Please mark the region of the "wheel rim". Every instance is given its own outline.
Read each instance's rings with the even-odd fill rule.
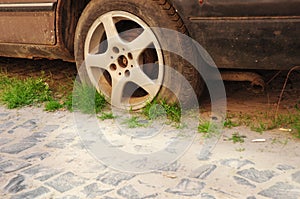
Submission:
[[[119,11],[112,11],[101,16],[93,23],[88,32],[85,42],[84,50],[85,64],[89,78],[96,89],[106,97],[107,101],[116,107],[124,109],[131,109],[135,110],[143,107],[157,95],[162,85],[164,74],[163,55],[158,41],[155,35],[145,22],[136,16],[127,12]]]

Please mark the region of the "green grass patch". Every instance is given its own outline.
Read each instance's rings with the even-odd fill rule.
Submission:
[[[48,111],[52,112],[60,109],[64,107],[64,105],[60,103],[61,102],[54,100],[52,100],[48,102],[45,104],[45,110]]]
[[[102,112],[100,116],[96,116],[103,121],[105,120],[112,119],[116,118],[116,116],[114,116],[112,112],[108,112],[107,114],[107,112],[103,112],[103,114]]]
[[[203,134],[205,136],[203,137],[209,138],[213,136],[215,136],[219,134],[220,132],[220,128],[221,130],[222,126],[217,126],[219,125],[211,121],[204,120],[200,120],[198,127],[198,132]]]
[[[38,78],[29,78],[23,79],[9,78],[4,74],[0,74],[0,98],[1,102],[7,106],[7,108],[11,109],[41,103],[52,99],[50,90],[48,85],[42,77]]]
[[[237,132],[233,133],[231,138],[228,139],[234,143],[244,143],[245,136],[241,135]]]
[[[152,120],[166,115],[168,119],[172,121],[172,122],[179,123],[181,119],[181,110],[180,106],[176,103],[172,103],[170,104],[165,100],[160,100],[154,99],[153,101],[148,103],[143,109],[143,113],[148,119]]]
[[[72,108],[74,108],[86,114],[98,113],[103,110],[103,109],[107,104],[104,95],[101,94],[97,92],[95,88],[91,86],[85,84],[75,83],[75,88],[73,92],[72,99]],[[68,101],[67,105],[68,109],[71,109],[71,103],[70,105],[71,99],[68,99]]]
[[[131,118],[127,119],[123,122],[123,124],[127,124],[128,128],[135,128],[142,127],[146,127],[146,124],[140,122],[139,118],[136,116],[132,116]]]
[[[232,119],[228,118],[227,118],[224,123],[224,127],[229,128],[231,128],[239,126],[240,124],[236,122],[232,121]]]

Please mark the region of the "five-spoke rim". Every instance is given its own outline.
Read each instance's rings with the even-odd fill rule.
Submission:
[[[153,32],[146,23],[136,16],[127,12],[121,11],[112,11],[100,16],[91,26],[86,37],[84,49],[85,63],[88,75],[93,85],[98,91],[102,93],[113,106],[124,109],[137,109],[141,108],[156,97],[162,85],[164,73],[163,57],[158,40]]]

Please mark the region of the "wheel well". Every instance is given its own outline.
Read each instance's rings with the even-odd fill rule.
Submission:
[[[72,56],[73,54],[74,56],[74,40],[76,27],[81,14],[86,6],[91,0],[83,0],[79,1],[69,0],[62,0],[58,2],[57,13],[57,25],[58,43],[59,43],[63,46],[68,49]]]

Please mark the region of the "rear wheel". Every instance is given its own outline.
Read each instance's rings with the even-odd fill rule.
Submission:
[[[75,41],[75,57],[78,68],[83,66],[86,73],[92,84],[100,92],[105,95],[106,99],[114,106],[127,109],[138,109],[143,107],[157,96],[165,99],[169,102],[173,102],[177,100],[177,96],[181,94],[186,88],[181,84],[180,79],[174,79],[166,66],[170,66],[182,74],[190,83],[192,88],[199,95],[203,89],[203,83],[196,69],[177,55],[161,50],[161,38],[149,27],[157,27],[170,29],[186,34],[186,29],[173,7],[165,0],[160,1],[138,0],[121,0],[117,1],[105,0],[95,0],[90,2],[82,14],[77,26]],[[189,55],[193,54],[191,44],[178,38],[173,39],[180,47],[180,51],[190,51]],[[176,85],[172,92],[161,85],[167,85],[163,82]],[[189,104],[189,96],[186,96],[183,103]]]

